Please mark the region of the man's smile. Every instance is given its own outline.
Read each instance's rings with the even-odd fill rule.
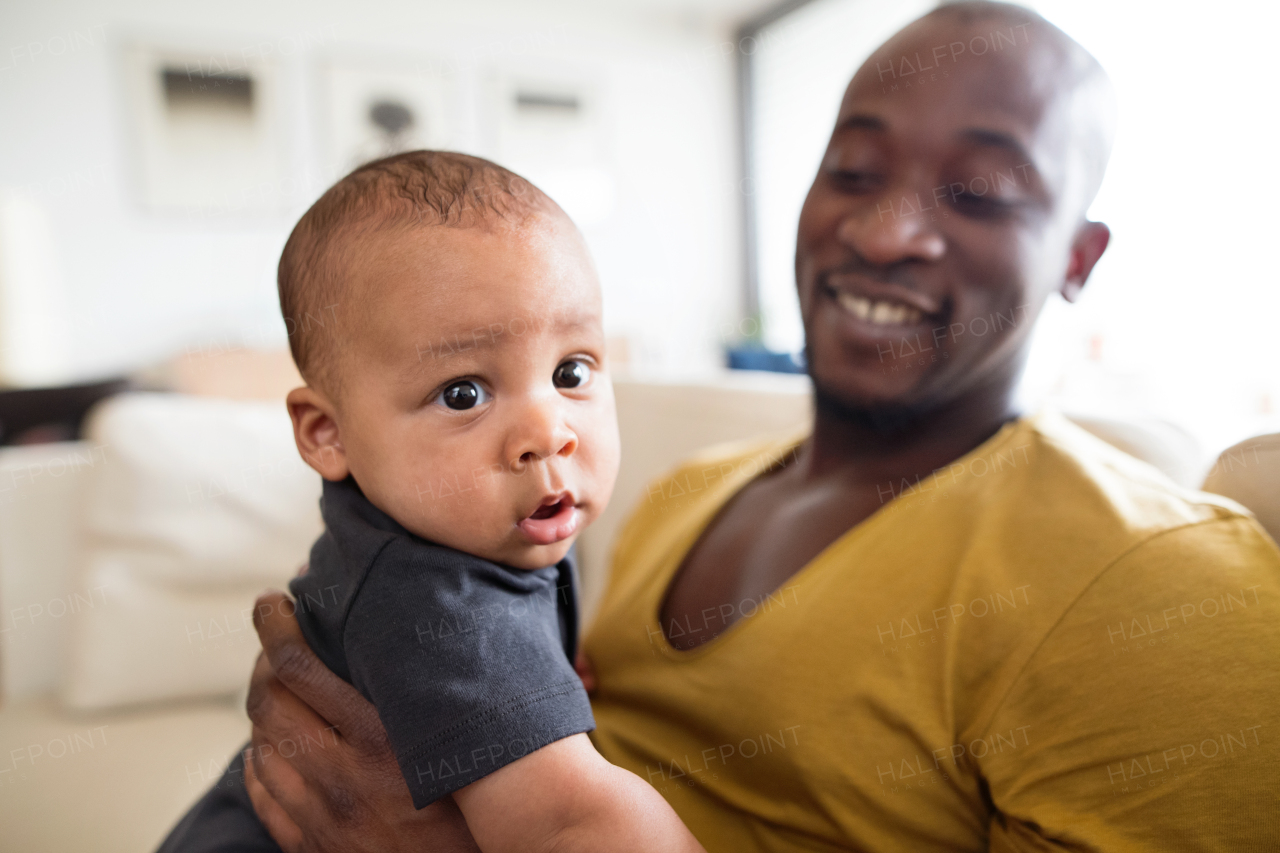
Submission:
[[[849,325],[860,337],[882,338],[916,331],[946,322],[946,302],[901,285],[877,282],[855,273],[833,272],[822,275],[818,289],[828,297],[850,321]]]
[[[921,312],[913,308],[890,300],[874,301],[842,291],[835,291],[836,299],[840,306],[859,318],[877,325],[911,325],[919,322],[922,318]]]

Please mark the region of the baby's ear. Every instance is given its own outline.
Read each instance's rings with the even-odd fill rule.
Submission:
[[[293,390],[287,395],[286,402],[292,422],[296,445],[302,458],[327,481],[343,481],[350,473],[332,403],[321,393],[309,387],[301,387]]]

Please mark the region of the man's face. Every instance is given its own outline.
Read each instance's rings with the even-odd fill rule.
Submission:
[[[342,383],[336,418],[347,465],[369,500],[407,528],[428,540],[518,568],[538,568],[561,560],[581,529],[600,514],[609,499],[619,462],[619,443],[611,384],[605,371],[600,294],[593,268],[572,226],[563,219],[541,215],[520,228],[430,228],[377,236],[360,261],[352,293],[367,294],[356,330],[341,356]]]
[[[1073,191],[1070,143],[1051,62],[1033,24],[1016,28],[987,21],[964,27],[948,21],[925,19],[902,31],[867,61],[848,87],[825,157],[801,212],[797,249],[797,280],[811,371],[817,389],[842,404],[858,408],[908,407],[926,409],[946,403],[987,382],[1009,380],[1018,373],[1033,322],[1049,294],[1062,285],[1080,212],[1064,201]],[[992,30],[1003,31],[996,51]]]

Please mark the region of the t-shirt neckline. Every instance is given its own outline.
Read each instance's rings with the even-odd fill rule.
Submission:
[[[753,455],[770,457],[778,461],[751,474],[738,473],[726,479],[719,493],[702,509],[703,515],[684,535],[681,541],[669,551],[661,568],[656,597],[647,607],[659,630],[655,644],[667,659],[690,663],[708,656],[746,628],[747,624],[760,622],[765,613],[759,612],[740,618],[717,636],[691,649],[681,651],[672,645],[662,625],[661,609],[679,569],[710,524],[732,497],[752,482],[778,469],[782,460],[795,451],[810,437],[807,429],[802,436],[791,435],[762,447]],[[897,494],[867,517],[835,538],[784,582],[785,587],[792,588],[814,574],[815,570],[831,560],[831,554],[849,540],[866,535],[865,531],[880,523],[892,511],[902,508],[908,494]],[[1007,421],[990,437],[949,464],[967,464],[973,458],[995,451],[1022,430],[1034,428],[1049,413],[1037,411]],[[953,485],[938,480],[936,488],[943,491]],[[767,594],[778,593],[777,588]]]

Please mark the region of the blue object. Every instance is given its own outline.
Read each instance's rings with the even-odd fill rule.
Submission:
[[[803,355],[768,350],[760,347],[745,347],[741,348],[726,348],[728,367],[735,370],[753,370],[795,374],[801,374],[806,372]]]

